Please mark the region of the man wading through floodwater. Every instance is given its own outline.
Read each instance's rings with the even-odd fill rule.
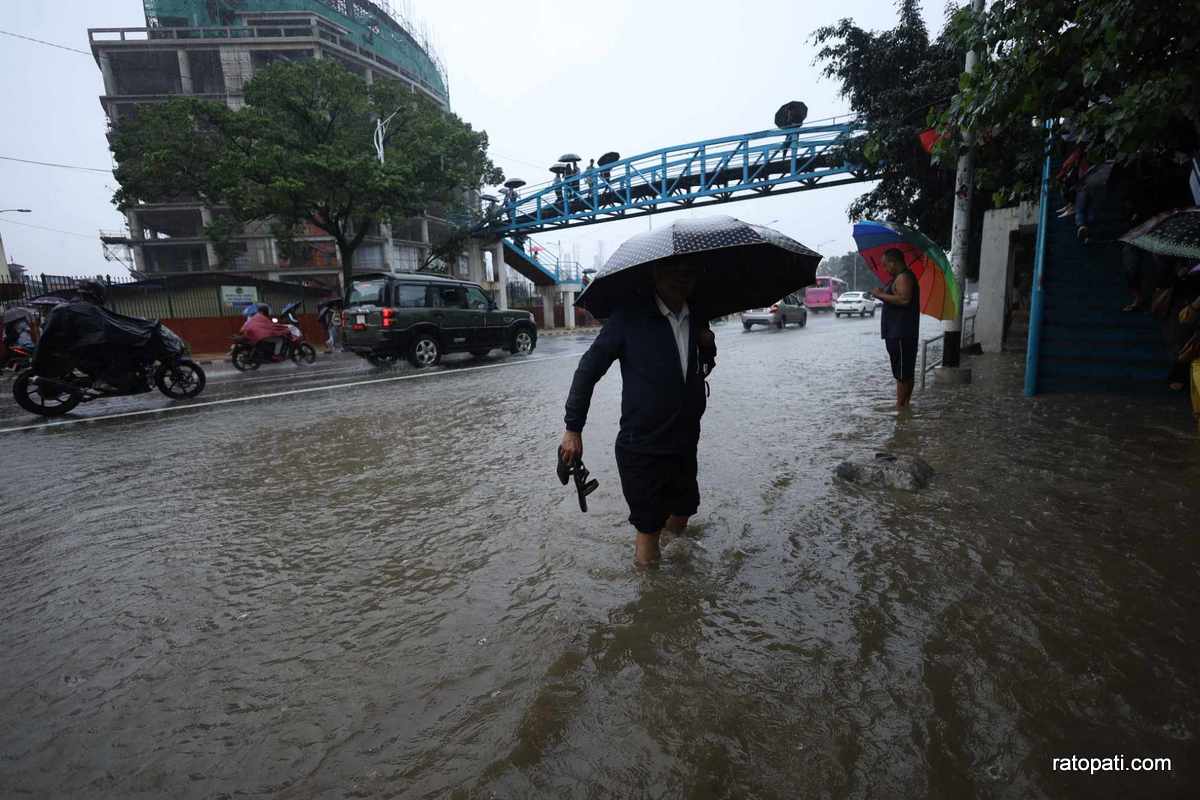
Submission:
[[[638,295],[614,311],[577,367],[566,404],[565,431],[561,444],[561,457],[568,463],[583,456],[582,434],[595,385],[615,360],[620,360],[623,384],[621,417],[615,452],[623,492],[630,509],[629,521],[636,529],[636,559],[639,564],[651,564],[660,558],[659,538],[664,530],[680,534],[698,508],[697,453],[701,417],[706,409],[706,391],[702,364],[715,353],[714,337],[701,310],[688,305],[696,284],[696,272],[686,262],[656,264],[653,271],[654,296]]]

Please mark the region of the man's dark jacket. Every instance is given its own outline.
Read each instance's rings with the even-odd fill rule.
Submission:
[[[567,431],[582,432],[590,405],[594,387],[615,359],[620,359],[623,384],[621,417],[617,446],[631,451],[652,454],[694,453],[698,442],[701,418],[706,408],[705,385],[697,349],[697,333],[706,326],[706,318],[694,307],[689,308],[689,333],[687,378],[681,373],[679,355],[672,327],[652,297],[638,299],[614,312],[578,364],[567,400],[565,422]]]

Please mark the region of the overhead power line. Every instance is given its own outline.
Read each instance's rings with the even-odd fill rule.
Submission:
[[[0,222],[15,225],[68,235],[95,240],[99,240],[99,234],[86,234],[41,226],[0,217]]]
[[[3,30],[0,30],[1,34],[56,48],[89,56],[91,56],[90,52],[54,43],[19,34]]]
[[[512,156],[511,156],[492,150],[490,154],[506,160],[513,161],[528,166],[541,170],[545,167],[542,165],[538,164]]]
[[[0,160],[4,160],[28,164],[68,169],[90,172],[103,173],[111,176],[113,171],[111,168],[107,169],[95,168],[51,162],[47,162],[31,160],[5,156],[0,156]]]

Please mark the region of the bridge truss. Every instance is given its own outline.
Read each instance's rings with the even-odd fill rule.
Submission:
[[[510,237],[708,205],[873,180],[872,169],[854,160],[852,142],[867,132],[860,123],[852,122],[760,131],[674,146],[626,158],[548,183],[526,189],[515,201],[496,205],[477,231],[481,234]]]

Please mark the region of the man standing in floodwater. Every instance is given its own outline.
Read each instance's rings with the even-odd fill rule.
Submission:
[[[715,355],[714,337],[701,310],[689,307],[688,300],[696,286],[696,273],[691,265],[679,261],[653,267],[654,294],[635,297],[614,312],[578,364],[566,404],[565,429],[561,444],[561,457],[568,463],[583,456],[582,434],[595,385],[615,360],[620,360],[623,384],[620,426],[615,451],[623,492],[630,509],[629,521],[636,529],[635,559],[642,566],[659,560],[661,532],[681,533],[698,508],[697,453],[701,417],[707,407],[703,365]]]
[[[901,409],[909,404],[914,387],[915,365],[919,334],[920,298],[920,288],[915,276],[908,268],[902,251],[893,247],[884,253],[883,262],[885,268],[894,278],[884,289],[874,288],[870,293],[884,302],[881,319],[881,337],[885,342],[896,384],[896,408]]]

